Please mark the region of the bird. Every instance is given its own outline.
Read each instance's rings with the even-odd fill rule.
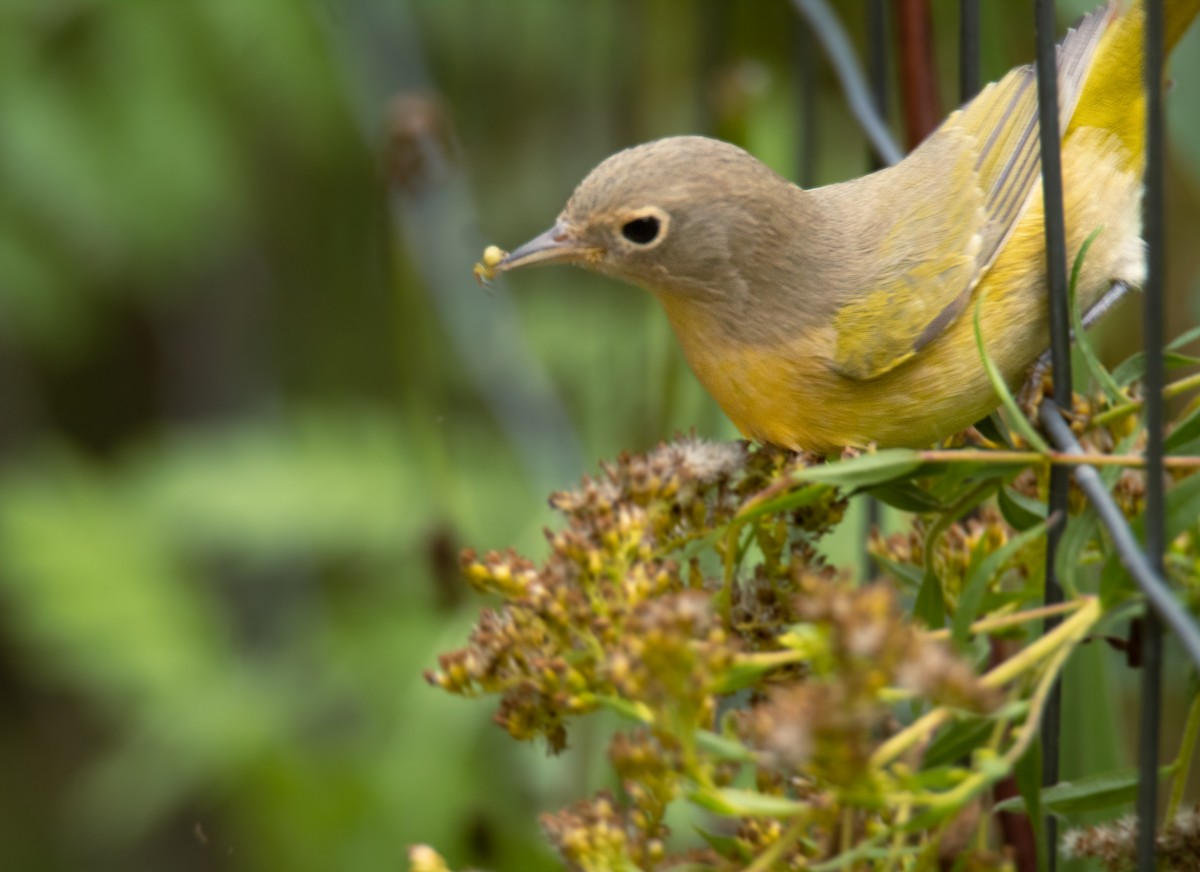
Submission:
[[[973,316],[978,305],[982,344],[1006,381],[1016,386],[1048,345],[1048,307],[1036,80],[1032,65],[1015,68],[953,113],[901,162],[857,179],[804,190],[735,145],[701,136],[674,136],[627,148],[602,161],[581,181],[549,230],[508,253],[489,248],[486,274],[545,264],[574,264],[644,288],[660,301],[692,371],[740,431],[752,440],[825,456],[848,449],[929,446],[989,415],[1001,402],[979,354]],[[1084,312],[1092,308],[1115,283],[1138,287],[1146,277],[1141,208],[1145,145],[1145,100],[1142,69],[1145,7],[1113,0],[1083,17],[1058,45],[1059,119],[1068,265],[1094,233],[1079,273],[1076,299]],[[1174,46],[1200,9],[1200,0],[1167,0],[1166,47]]]

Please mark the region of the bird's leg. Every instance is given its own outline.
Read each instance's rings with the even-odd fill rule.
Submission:
[[[1029,368],[1023,385],[1017,397],[1018,405],[1027,412],[1031,409],[1035,410],[1042,396],[1045,378],[1051,369],[1051,352],[1047,348]],[[1085,330],[1097,323],[1131,288],[1126,282],[1116,281],[1105,294],[1082,315],[1082,325]],[[1071,331],[1071,341],[1075,340],[1074,331]]]

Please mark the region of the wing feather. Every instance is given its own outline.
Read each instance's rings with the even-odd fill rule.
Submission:
[[[872,201],[890,210],[889,220],[880,226],[878,237],[871,246],[874,266],[850,301],[839,307],[834,320],[836,339],[832,368],[851,379],[864,380],[878,377],[911,359],[960,315],[978,283],[1017,224],[1036,188],[1041,169],[1036,83],[1032,66],[1023,66],[983,89],[975,99],[952,115],[902,163],[862,180],[874,186]],[[1065,131],[1087,78],[1098,42],[1118,11],[1116,0],[1088,15],[1062,40],[1057,52],[1061,128]]]

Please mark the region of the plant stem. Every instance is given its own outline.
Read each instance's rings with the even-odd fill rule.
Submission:
[[[1091,419],[1089,429],[1106,425],[1127,416],[1138,413],[1144,405],[1144,400],[1138,399],[1120,405],[1102,412]],[[1169,399],[1194,388],[1200,387],[1200,373],[1198,373],[1167,385],[1163,389],[1163,398]]]
[[[800,837],[809,822],[806,818],[802,817],[792,822],[776,841],[757,857],[753,863],[745,868],[742,872],[769,872],[769,870],[777,868],[776,864],[786,850],[792,846]]]
[[[977,621],[970,625],[970,630],[974,633],[985,633],[1004,629],[1044,618],[1048,616],[1067,613],[1079,609],[1085,602],[1081,600],[1071,600],[1062,603]],[[924,637],[933,640],[948,640],[952,632],[950,627],[923,632]]]
[[[1188,778],[1190,768],[1200,734],[1200,691],[1193,698],[1181,740],[1179,753],[1173,766],[1173,780],[1168,804],[1163,822],[1170,822],[1176,814],[1182,801]]]
[[[933,449],[918,452],[925,462],[951,462],[974,461],[990,463],[1021,465],[1044,463],[1055,465],[1123,466],[1137,468],[1145,467],[1145,457],[1138,454],[1069,454],[1053,451],[1044,454],[1036,451],[957,449]],[[1185,469],[1200,468],[1200,456],[1172,456],[1164,458],[1166,467]]]
[[[1067,650],[1086,635],[1103,614],[1096,597],[1084,597],[1077,612],[1053,630],[981,677],[980,684],[985,687],[999,688],[1061,649]],[[870,762],[872,766],[881,768],[889,764],[952,717],[954,711],[944,706],[932,710],[883,744],[873,754]]]

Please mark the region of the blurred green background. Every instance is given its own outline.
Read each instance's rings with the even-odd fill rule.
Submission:
[[[804,165],[798,71],[813,48],[788,1],[643,0],[3,0],[0,22],[0,867],[7,869],[399,869],[408,843],[427,840],[454,862],[503,869],[555,868],[537,835],[536,817],[602,785],[602,743],[585,726],[565,761],[514,744],[490,724],[490,706],[450,699],[426,686],[420,672],[462,641],[481,604],[457,577],[458,549],[514,546],[539,555],[548,494],[619,451],[644,449],[680,430],[726,439],[737,435],[694,382],[648,295],[578,271],[547,268],[480,291],[470,272],[485,242],[511,247],[548,226],[578,179],[612,150],[662,135],[702,131],[740,142],[786,175],[831,182],[863,172],[867,150],[822,59],[817,59],[815,150]],[[1200,41],[1193,32],[1172,66],[1182,93],[1173,101],[1171,333],[1198,320],[1196,219],[1200,211],[1200,112]],[[1032,57],[1029,4],[984,4],[984,81]],[[957,3],[932,3],[945,109],[955,103]],[[1101,329],[1113,357],[1137,347],[1136,305]],[[864,3],[836,4],[861,47]],[[852,564],[855,529],[830,547]],[[1060,3],[1065,22],[1092,3]]]

